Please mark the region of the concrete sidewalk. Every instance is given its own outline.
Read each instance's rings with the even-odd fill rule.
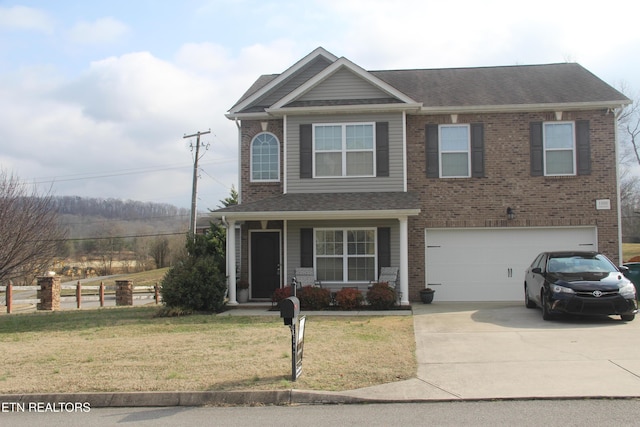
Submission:
[[[93,407],[110,406],[172,406],[347,403],[550,398],[640,397],[640,347],[636,343],[640,334],[640,321],[622,322],[616,317],[577,318],[569,317],[551,322],[543,321],[539,309],[526,309],[521,302],[494,303],[436,303],[427,305],[414,304],[412,310],[387,312],[394,315],[414,315],[418,369],[417,377],[409,380],[342,392],[306,391],[302,390],[212,392],[87,393],[52,395],[0,395],[0,402],[89,402]],[[262,307],[250,309],[235,308],[220,315],[258,315],[279,316],[279,311],[271,312]],[[340,314],[336,312],[307,312],[307,315]],[[384,315],[380,312],[360,312],[364,315]]]

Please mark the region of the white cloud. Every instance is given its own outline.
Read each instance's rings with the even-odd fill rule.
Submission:
[[[7,8],[5,7],[0,7],[0,29],[37,31],[39,32],[50,33],[53,29],[53,20],[44,12],[38,9],[22,6],[15,6]]]
[[[69,39],[73,42],[78,44],[89,45],[113,43],[121,39],[129,33],[129,27],[125,24],[111,17],[105,17],[92,22],[80,21],[69,30]]]

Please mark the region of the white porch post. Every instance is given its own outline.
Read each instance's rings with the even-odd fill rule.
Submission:
[[[400,267],[399,265],[400,273],[400,291],[402,294],[401,304],[405,305],[409,305],[409,294],[408,263],[409,265],[408,256],[408,218],[406,217],[399,218],[400,226]]]
[[[227,220],[227,240],[226,249],[227,267],[228,289],[228,305],[237,305],[238,303],[236,297],[236,244],[235,239],[236,235],[235,230],[235,220]]]

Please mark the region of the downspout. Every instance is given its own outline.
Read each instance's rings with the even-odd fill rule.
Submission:
[[[617,219],[618,225],[617,229],[618,233],[618,265],[622,265],[623,261],[622,238],[622,212],[621,207],[620,184],[619,159],[618,121],[619,114],[624,109],[624,104],[619,107],[612,110],[614,115],[614,134],[615,150],[616,172],[616,186],[617,208]]]

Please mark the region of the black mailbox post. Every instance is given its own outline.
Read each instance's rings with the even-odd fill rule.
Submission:
[[[284,325],[290,325],[294,324],[296,320],[299,316],[300,308],[300,303],[298,298],[294,296],[286,298],[279,303],[280,311],[280,317],[284,319]]]
[[[300,302],[297,297],[292,296],[283,300],[279,303],[280,313],[280,317],[284,319],[284,324],[289,326],[291,330],[292,356],[292,381],[296,381],[302,371],[302,363],[304,340],[304,332],[306,321],[306,316],[299,317],[300,309]]]

